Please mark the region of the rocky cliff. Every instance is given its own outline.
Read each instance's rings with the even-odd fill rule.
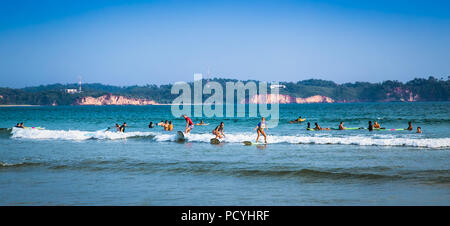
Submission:
[[[75,104],[78,105],[157,105],[158,103],[152,100],[137,98],[130,98],[122,96],[113,95],[109,94],[110,95],[104,95],[96,98],[94,97],[88,96],[77,100]]]
[[[253,104],[262,103],[277,103],[284,104],[295,103],[299,104],[308,103],[333,103],[335,102],[332,98],[324,96],[317,95],[305,98],[296,98],[288,95],[278,94],[279,95],[273,94],[266,94],[264,95],[256,95],[252,96],[248,102],[249,103]]]
[[[387,92],[386,95],[387,98],[383,101],[386,102],[394,101],[411,102],[418,101],[420,100],[420,96],[417,94],[413,94],[413,92],[411,90],[407,89],[403,89],[400,87],[395,87],[391,92]]]

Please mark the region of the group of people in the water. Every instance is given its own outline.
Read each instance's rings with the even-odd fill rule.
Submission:
[[[127,127],[127,125],[125,121],[122,125],[117,124],[117,122],[115,125],[117,133],[118,132],[125,132],[125,127]]]
[[[173,130],[173,126],[172,121],[164,120],[166,121],[162,120],[160,121],[162,122],[157,123],[156,126],[160,126],[164,128],[165,131],[171,131]],[[150,122],[148,126],[150,128],[154,128],[155,126],[156,125],[152,122]]]
[[[267,143],[267,136],[265,130],[267,130],[266,125],[265,117],[262,117],[260,121],[254,129],[257,133],[256,143],[258,143],[261,134],[264,138],[264,142]],[[344,130],[348,128],[344,127],[344,122],[341,121],[337,129],[323,128],[319,126],[317,122],[314,123],[315,127],[311,129],[311,124],[309,121],[307,124],[307,130]],[[224,130],[224,122],[220,122],[220,124],[215,127],[212,132],[216,139],[221,139],[225,137]],[[181,116],[185,119],[186,123],[185,130],[185,134],[189,134],[192,129],[194,128],[194,122],[186,115]],[[157,123],[156,126],[160,126],[164,128],[165,131],[172,131],[174,126],[171,121],[165,120],[166,121],[161,120],[161,122]],[[373,121],[368,121],[368,130],[373,131],[374,129],[378,129],[382,130],[386,128],[383,128],[377,121],[371,122]],[[122,125],[116,123],[115,125],[117,132],[125,132],[125,128],[128,127],[125,121]],[[195,125],[200,126],[210,125],[202,120],[200,122],[195,124]],[[306,120],[300,116],[295,120],[289,122],[301,122]],[[408,122],[408,126],[405,130],[413,131],[413,127],[411,122]],[[22,121],[22,123],[17,123],[16,128],[25,128]],[[150,128],[154,128],[155,124],[151,121],[148,126]],[[421,127],[417,127],[416,133],[422,133]],[[367,129],[360,126],[360,128],[352,128],[355,129]]]
[[[21,123],[17,123],[15,127],[18,128],[25,128],[24,125],[24,124],[22,121]]]
[[[265,117],[262,117],[258,124],[254,129],[257,133],[256,143],[258,143],[260,136],[264,136],[264,142],[267,143],[267,135],[265,131],[266,129],[267,131]],[[349,129],[344,126],[344,122],[341,121],[337,129],[326,128],[320,127],[317,122],[314,123],[315,127],[311,129],[311,124],[309,121],[307,124],[307,130],[344,130]],[[212,132],[216,139],[220,139],[225,138],[224,129],[224,122],[220,122],[220,124],[215,127]],[[186,122],[184,134],[189,134],[195,126],[191,118],[186,115],[181,116],[184,118]],[[164,128],[165,131],[173,131],[173,125],[171,121],[165,120],[166,121],[161,120],[161,122],[157,123],[156,126],[160,126]],[[375,129],[385,129],[375,120],[373,124],[370,120],[368,123],[368,130],[372,131]],[[123,132],[125,131],[126,123],[120,125],[116,124],[117,131]],[[306,120],[300,116],[295,120],[289,122],[301,122]],[[405,130],[413,131],[413,127],[411,122],[408,122],[408,128],[404,129]],[[197,126],[202,126],[209,125],[202,120],[200,122],[195,124]],[[150,128],[154,128],[155,124],[151,121],[148,126]],[[417,127],[417,133],[421,133],[421,127]],[[367,129],[360,126],[360,128],[352,128],[355,129]]]
[[[266,144],[267,142],[267,136],[264,130],[266,127],[265,121],[265,117],[262,117],[261,121],[259,122],[255,128],[257,132],[256,144],[257,142],[258,144],[259,137],[262,135],[264,138]],[[224,130],[224,122],[220,122],[220,124],[215,127],[212,131],[212,134],[216,136],[214,137],[217,139],[221,139],[225,137]],[[194,123],[193,122],[187,115],[182,115],[186,122],[185,133],[185,134],[189,134],[190,132],[194,127]],[[202,122],[195,124],[196,125],[208,125],[207,123],[203,122],[203,120],[200,121]]]
[[[375,129],[379,129],[383,130],[387,128],[381,127],[381,126],[376,120],[372,125],[372,121],[368,121],[368,128],[366,128],[370,131],[372,131]],[[327,128],[323,128],[319,126],[317,122],[314,123],[315,127],[311,129],[311,125],[309,121],[307,124],[307,130],[332,130],[334,129]],[[345,124],[341,121],[339,125],[337,130],[344,130],[347,128],[342,124]],[[412,131],[413,129],[412,122],[408,122],[408,127],[405,129],[403,130],[407,130]],[[417,127],[416,133],[422,133],[421,128],[422,127]],[[362,127],[361,127],[357,129],[366,129]]]

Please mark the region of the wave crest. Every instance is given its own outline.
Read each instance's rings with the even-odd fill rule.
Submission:
[[[268,144],[286,143],[287,144],[323,144],[373,146],[403,146],[429,148],[450,148],[450,138],[410,138],[378,135],[370,136],[359,135],[339,136],[311,136],[303,134],[301,135],[268,135]],[[107,140],[111,140],[133,138],[148,138],[153,141],[158,142],[170,142],[176,140],[176,132],[129,132],[123,133],[107,131],[54,130],[15,129],[12,129],[12,138],[20,139],[47,139],[80,141],[92,139]],[[256,133],[227,133],[224,142],[229,143],[241,143],[244,141],[254,141],[256,138]],[[204,133],[200,134],[192,133],[185,136],[188,142],[192,142],[209,143],[214,136],[209,133]]]
[[[67,130],[48,130],[26,129],[20,129],[14,128],[12,131],[12,138],[38,139],[49,139],[66,140],[70,140],[79,141],[92,139],[109,140],[123,139],[127,138],[136,137],[145,137],[152,136],[152,132],[131,132],[123,133],[100,130],[102,131],[93,131]]]

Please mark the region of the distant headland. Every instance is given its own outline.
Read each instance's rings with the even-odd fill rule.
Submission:
[[[279,82],[279,95],[270,94],[249,96],[246,94],[246,103],[259,103],[264,102],[286,104],[319,103],[375,102],[404,102],[427,101],[450,101],[450,80],[430,78],[417,78],[404,83],[390,80],[379,83],[359,82],[339,84],[331,81],[316,79],[311,79],[294,82]],[[19,105],[25,106],[36,105],[162,105],[171,104],[177,94],[171,94],[172,84],[158,85],[128,86],[124,87],[100,84],[98,83],[84,84],[82,92],[78,84],[72,84],[56,84],[22,88],[18,89],[8,88],[0,88],[0,105],[6,106]],[[220,83],[224,87],[226,82],[238,82],[239,80],[231,79],[215,78],[208,80]],[[258,82],[253,80],[241,81],[245,83],[251,81]],[[209,96],[204,94],[205,99]]]

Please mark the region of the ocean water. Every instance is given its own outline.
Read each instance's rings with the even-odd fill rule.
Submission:
[[[280,118],[278,126],[267,131],[269,145],[243,146],[242,141],[253,141],[257,138],[254,129],[260,118],[253,117],[235,118],[193,118],[195,123],[203,119],[209,126],[196,126],[183,144],[175,142],[176,130],[184,130],[185,120],[173,117],[169,106],[80,106],[4,107],[0,109],[0,205],[450,205],[450,102],[435,102],[430,103],[364,103],[280,105]],[[341,120],[348,127],[367,127],[367,120],[377,121],[385,128],[406,128],[408,121],[412,121],[414,128],[421,126],[424,133],[418,134],[413,131],[376,131],[358,130],[306,131],[306,122],[316,122],[323,127],[337,128]],[[225,123],[225,139],[221,145],[212,145],[208,142],[213,136],[210,131],[221,121]],[[158,126],[150,130],[147,126],[150,121],[156,123],[164,119],[174,122],[174,131],[168,133]],[[125,122],[129,125],[125,133],[116,133],[113,129],[105,132],[105,128]],[[10,129],[18,122],[24,122],[26,126],[40,126],[46,129]],[[305,123],[296,124],[287,123],[301,115],[307,118]]]

